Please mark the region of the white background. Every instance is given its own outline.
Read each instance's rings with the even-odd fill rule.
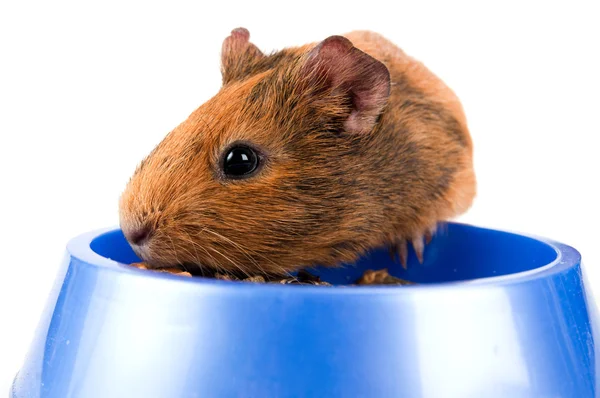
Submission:
[[[123,1],[81,2],[0,0],[0,262],[3,270],[0,279],[0,395],[4,394],[25,353],[68,239],[84,231],[117,224],[117,199],[135,166],[165,134],[220,88],[219,55],[221,43],[231,29],[242,25],[251,31],[251,40],[265,51],[314,41],[356,29],[373,29],[385,35],[428,66],[454,89],[464,104],[474,140],[479,192],[473,208],[461,221],[546,236],[568,243],[580,250],[596,295],[600,297],[600,250],[596,241],[599,216],[597,191],[599,166],[597,140],[600,132],[599,15],[592,2],[484,2],[383,2],[371,0],[354,4],[350,2],[279,2],[274,4],[226,1],[210,6],[201,1],[164,3]]]

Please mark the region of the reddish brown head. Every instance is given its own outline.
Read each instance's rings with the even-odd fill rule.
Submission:
[[[361,148],[370,144],[373,133],[390,95],[390,73],[384,64],[354,47],[345,37],[333,36],[318,44],[265,55],[248,41],[249,35],[245,29],[237,29],[223,42],[222,65],[223,87],[215,96],[195,111],[166,137],[138,167],[121,198],[120,207],[120,223],[125,235],[138,255],[152,266],[161,267],[183,264],[192,270],[201,267],[248,273],[279,273],[314,264],[332,265],[340,261],[351,260],[371,242],[363,237],[373,223],[378,222],[368,189],[368,175],[360,172],[372,161]]]

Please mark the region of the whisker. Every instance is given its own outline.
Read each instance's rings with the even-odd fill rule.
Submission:
[[[255,259],[249,254],[251,253],[277,266],[275,262],[265,256],[245,248],[239,244],[228,238],[218,233],[207,228],[204,228],[205,231],[211,233],[219,238],[224,240],[224,241],[228,242],[238,248],[242,253],[244,255],[258,268],[261,273],[266,273],[265,270],[256,259]]]
[[[177,250],[172,238],[171,237],[170,235],[167,235],[171,243],[172,249],[175,256],[176,261],[179,265],[180,261],[177,254]]]
[[[246,271],[245,269],[235,262],[225,255],[219,251],[211,247],[208,248],[213,251],[223,257],[227,260],[234,266],[243,274],[247,276],[250,276]]]
[[[189,237],[182,237],[185,241],[192,245],[196,253],[195,260],[195,264],[202,273],[203,273],[202,263],[201,258],[196,249],[199,248],[206,253],[207,256],[211,258],[214,263],[213,267],[220,271],[221,268],[218,262],[206,249],[193,240],[189,233],[185,234]]]

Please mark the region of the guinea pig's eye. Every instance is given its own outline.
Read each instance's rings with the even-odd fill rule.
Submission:
[[[236,146],[229,149],[225,156],[223,167],[225,175],[229,177],[240,177],[249,175],[258,169],[259,162],[259,157],[253,149],[246,146]]]

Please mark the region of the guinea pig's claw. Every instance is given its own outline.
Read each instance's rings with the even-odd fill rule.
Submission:
[[[429,244],[431,241],[435,232],[435,230],[427,230],[425,233],[424,237],[425,241],[425,245]]]
[[[420,264],[423,264],[424,258],[424,252],[425,246],[429,244],[437,231],[437,224],[434,224],[433,226],[425,230],[425,232],[413,238],[412,242],[415,252]]]
[[[413,247],[417,258],[420,264],[423,264],[423,256],[425,244],[424,243],[424,237],[423,235],[420,235],[413,237],[412,242]]]
[[[415,235],[410,241],[411,242],[417,258],[420,264],[423,264],[424,260],[424,256],[425,246],[430,243],[437,230],[437,224],[432,227],[427,229],[423,233]],[[408,249],[408,240],[404,239],[398,239],[390,248],[390,255],[394,261],[397,257],[405,270],[407,269]]]
[[[408,249],[408,245],[406,240],[400,239],[390,247],[390,253],[392,260],[396,260],[397,257],[405,270],[407,267]]]

